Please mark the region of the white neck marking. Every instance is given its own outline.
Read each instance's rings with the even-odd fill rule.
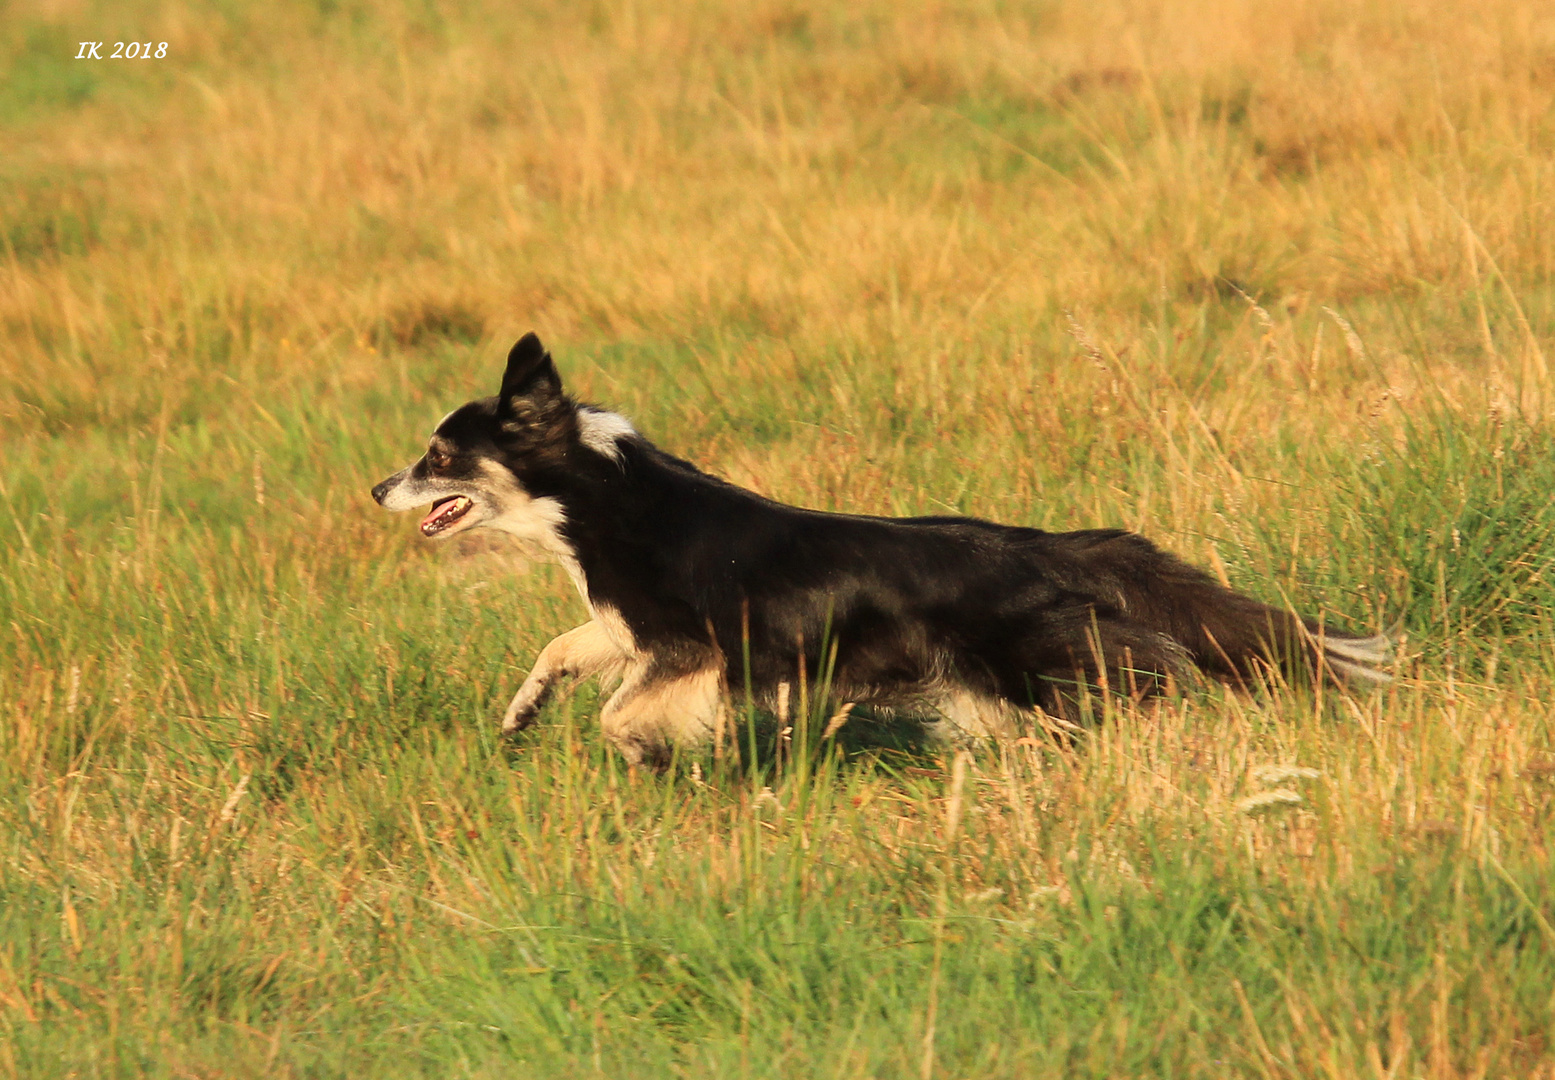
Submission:
[[[585,406],[579,409],[577,414],[580,440],[584,445],[602,456],[619,463],[623,459],[619,441],[637,434],[634,427],[626,418],[617,413]]]

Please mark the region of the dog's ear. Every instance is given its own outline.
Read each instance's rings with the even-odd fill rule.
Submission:
[[[539,403],[559,398],[561,394],[561,380],[550,355],[534,332],[530,332],[522,337],[513,347],[509,354],[499,396],[501,407],[508,412],[520,411],[515,406],[524,401]]]

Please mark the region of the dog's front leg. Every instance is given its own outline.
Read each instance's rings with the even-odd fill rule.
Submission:
[[[501,729],[503,735],[511,735],[531,725],[559,681],[589,676],[620,673],[629,658],[609,637],[597,621],[590,621],[553,639],[540,653],[532,670],[506,710]]]

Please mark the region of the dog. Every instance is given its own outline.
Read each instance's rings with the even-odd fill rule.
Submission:
[[[478,527],[508,532],[544,552],[567,569],[591,618],[548,643],[506,710],[500,729],[510,736],[530,726],[559,684],[588,675],[620,681],[602,710],[602,731],[630,763],[664,767],[674,749],[720,739],[731,687],[770,708],[785,709],[791,684],[814,687],[829,676],[832,696],[889,717],[915,717],[933,735],[960,740],[1014,733],[1034,712],[1065,719],[1099,686],[1146,697],[1192,669],[1231,684],[1250,685],[1272,672],[1361,683],[1387,682],[1388,636],[1352,636],[1241,595],[1139,535],[1113,528],[1056,533],[963,517],[888,518],[823,512],[782,504],[716,478],[654,446],[623,416],[570,398],[549,353],[532,332],[513,345],[498,394],[462,405],[439,422],[421,459],[373,487],[371,496],[388,511],[430,506],[419,532],[438,541]]]

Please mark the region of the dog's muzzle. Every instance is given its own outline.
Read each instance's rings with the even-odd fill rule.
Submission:
[[[371,494],[375,501],[381,506],[392,511],[396,511],[408,509],[409,505],[396,505],[404,502],[403,498],[395,498],[396,493],[404,486],[410,467],[393,474],[374,486],[371,490]]]

